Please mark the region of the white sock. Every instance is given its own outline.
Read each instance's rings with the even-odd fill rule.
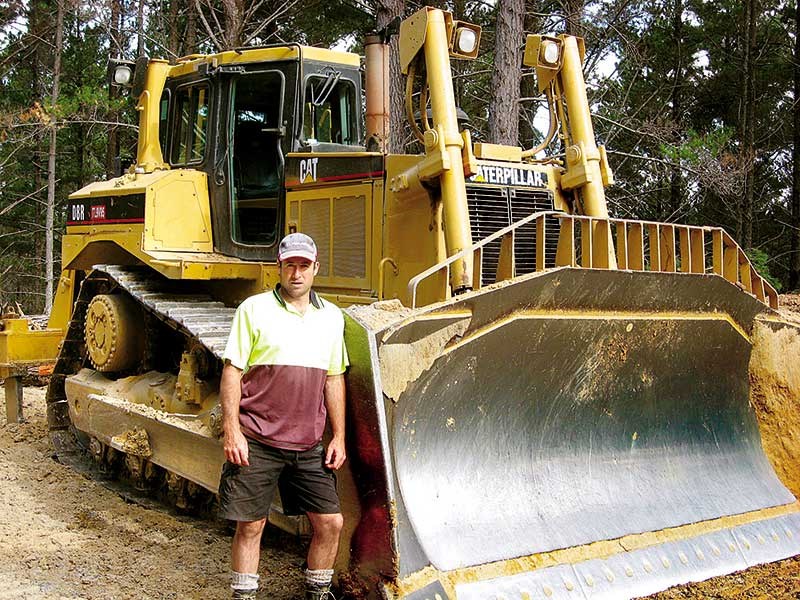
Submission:
[[[315,586],[328,586],[331,584],[334,571],[333,569],[323,569],[317,570],[305,569],[304,573],[305,575],[305,580],[307,584]]]
[[[257,574],[243,573],[232,571],[231,576],[231,588],[234,590],[253,590],[258,589],[258,583],[259,577]]]

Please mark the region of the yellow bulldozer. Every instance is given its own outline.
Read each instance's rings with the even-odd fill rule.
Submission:
[[[0,367],[13,367],[12,347],[32,361],[55,335],[62,341],[46,398],[53,443],[63,460],[80,450],[124,472],[137,486],[162,490],[182,507],[215,493],[223,460],[219,434],[218,387],[222,353],[237,303],[276,284],[276,241],[297,230],[313,236],[321,252],[317,290],[344,308],[346,318],[349,460],[339,482],[346,524],[337,564],[341,583],[353,596],[413,600],[629,598],[800,553],[800,517],[795,497],[778,478],[762,448],[756,416],[749,399],[756,340],[799,331],[777,317],[777,293],[755,270],[724,229],[610,218],[603,189],[614,181],[604,150],[595,140],[582,72],[583,41],[571,36],[527,36],[524,58],[549,101],[551,126],[542,146],[529,149],[474,142],[457,117],[449,60],[477,56],[481,29],[437,9],[423,8],[400,24],[399,49],[409,122],[425,153],[389,154],[387,40],[375,35],[366,41],[366,119],[362,117],[360,58],[354,54],[289,44],[114,66],[114,81],[132,87],[140,115],[137,162],[121,177],[88,185],[70,196],[56,301],[48,331],[30,332],[17,321],[0,334]],[[304,522],[285,517],[276,503],[270,518],[283,527],[303,530]]]

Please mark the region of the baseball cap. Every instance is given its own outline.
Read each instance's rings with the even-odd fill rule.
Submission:
[[[281,262],[289,258],[304,258],[315,262],[317,259],[317,248],[315,243],[312,238],[305,234],[301,233],[291,233],[283,238],[279,244],[278,253],[278,261]]]

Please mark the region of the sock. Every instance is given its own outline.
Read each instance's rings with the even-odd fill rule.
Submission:
[[[232,571],[231,575],[231,588],[234,590],[253,590],[258,589],[258,583],[259,577],[257,574],[243,573]]]
[[[318,587],[326,587],[331,585],[334,569],[323,569],[317,570],[305,569],[304,573],[307,586]]]

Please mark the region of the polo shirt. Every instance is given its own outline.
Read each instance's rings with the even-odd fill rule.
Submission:
[[[310,303],[304,315],[284,300],[277,285],[274,290],[250,297],[237,308],[223,358],[243,371],[239,418],[243,435],[274,447],[289,450],[306,450],[316,445],[322,438],[327,416],[323,393],[327,376],[343,374],[349,363],[343,337],[344,319],[340,309],[311,291]]]

